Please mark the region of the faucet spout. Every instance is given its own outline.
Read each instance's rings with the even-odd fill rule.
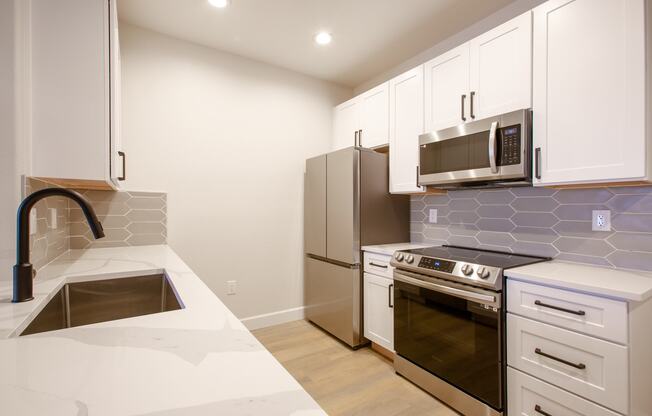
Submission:
[[[33,300],[33,267],[30,261],[30,234],[29,215],[34,205],[43,198],[51,196],[59,196],[66,197],[76,202],[80,207],[85,216],[93,234],[96,240],[105,236],[102,225],[98,219],[93,208],[87,199],[77,192],[68,189],[60,188],[48,188],[33,193],[26,197],[21,203],[18,209],[17,216],[17,262],[13,269],[13,296],[12,303],[23,302]]]

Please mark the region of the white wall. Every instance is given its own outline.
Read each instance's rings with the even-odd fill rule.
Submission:
[[[126,188],[140,190],[160,190],[168,192],[168,239],[171,246],[233,311],[241,318],[303,306],[302,247],[303,170],[305,158],[328,151],[330,145],[332,105],[351,97],[352,91],[282,69],[182,41],[143,29],[120,23],[121,36],[123,83],[123,134],[128,163]],[[237,280],[237,295],[226,296],[227,280]]]

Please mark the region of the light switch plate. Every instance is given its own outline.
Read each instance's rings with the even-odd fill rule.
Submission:
[[[56,229],[58,228],[57,219],[57,209],[55,208],[49,208],[50,222],[50,226],[52,229]]]
[[[429,223],[437,223],[438,219],[438,209],[430,209],[429,212]]]
[[[592,210],[592,231],[611,231],[611,212],[608,210]]]
[[[30,235],[35,235],[37,232],[37,216],[36,209],[32,209],[30,213],[29,217]]]
[[[231,280],[226,282],[227,284],[227,295],[235,295],[236,293],[237,285],[237,281],[233,280]]]

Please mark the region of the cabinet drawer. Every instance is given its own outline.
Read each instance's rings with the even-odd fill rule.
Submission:
[[[380,276],[386,277],[393,280],[393,268],[394,267],[390,266],[391,256],[387,255],[373,253],[369,252],[364,252],[364,272],[371,273]]]
[[[507,284],[507,310],[513,313],[538,320],[575,331],[624,344],[627,344],[628,332],[627,304],[623,302],[529,283],[508,279]]]
[[[619,412],[626,414],[628,409],[628,351],[626,347],[513,315],[508,313],[507,322],[507,350],[508,362],[510,366]]]
[[[508,414],[516,416],[540,416],[546,414],[557,416],[618,416],[618,414],[600,406],[532,377],[512,368],[508,368],[508,384],[507,388],[508,406]]]

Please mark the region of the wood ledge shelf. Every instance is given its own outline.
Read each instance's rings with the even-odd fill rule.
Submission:
[[[57,187],[73,189],[88,190],[111,191],[117,191],[114,188],[105,182],[100,180],[67,179],[63,178],[32,177],[29,177]]]

